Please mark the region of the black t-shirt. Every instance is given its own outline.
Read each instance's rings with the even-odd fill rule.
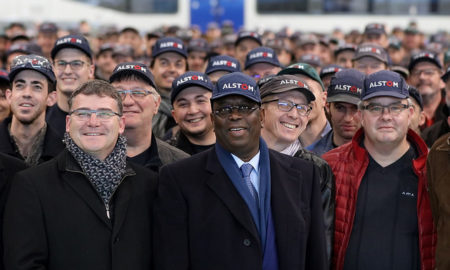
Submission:
[[[417,202],[418,179],[413,170],[412,161],[416,156],[415,150],[411,147],[398,161],[386,167],[381,166],[369,156],[369,165],[359,187],[356,205],[356,211],[351,235],[344,262],[344,270],[353,270],[362,269],[369,270],[374,269],[411,270],[420,269],[420,259],[418,233]]]
[[[61,139],[62,137],[63,139],[66,128],[66,117],[68,113],[60,109],[56,103],[52,106],[47,108],[46,115],[46,121],[51,128],[52,126],[52,128]]]
[[[156,140],[153,134],[152,135],[151,142],[151,146],[141,153],[140,154],[133,157],[129,157],[128,160],[133,163],[143,166],[157,173],[159,172],[159,168],[163,165],[159,157],[159,154],[157,146]]]

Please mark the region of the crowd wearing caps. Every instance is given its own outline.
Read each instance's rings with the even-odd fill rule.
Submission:
[[[217,56],[211,57],[208,63],[205,74],[210,74],[217,71],[239,72],[241,71],[241,69],[240,64],[238,60],[232,57],[225,55],[221,55]]]
[[[388,96],[403,99],[409,98],[408,86],[403,78],[398,73],[391,71],[386,70],[382,70],[371,74],[366,77],[364,84],[363,92],[361,100],[367,100],[374,97],[384,96]]]
[[[212,95],[211,100],[216,100],[223,97],[230,95],[240,95],[245,97],[257,103],[261,104],[261,98],[258,86],[254,79],[249,76],[244,74],[240,72],[235,72],[233,73],[227,74],[221,77],[217,83],[216,87],[214,87]]]
[[[161,54],[168,52],[173,52],[177,53],[181,55],[185,58],[187,58],[187,50],[182,40],[181,40],[177,38],[170,37],[166,37],[168,38],[162,38],[157,40],[153,47],[152,52],[152,58],[154,58]]]
[[[154,80],[153,74],[152,74],[147,66],[141,63],[135,62],[126,62],[120,64],[116,66],[109,80],[110,80],[111,83],[117,80],[119,76],[122,76],[122,74],[134,74],[138,76],[148,83],[156,89],[156,84]]]
[[[273,49],[266,47],[259,47],[250,51],[247,55],[244,69],[248,69],[251,66],[258,63],[265,63],[270,64],[274,66],[281,67],[275,52]]]
[[[82,36],[78,35],[68,35],[57,39],[57,40],[51,52],[51,58],[54,59],[56,55],[61,49],[70,48],[74,48],[79,50],[83,52],[91,59],[92,59],[92,52],[88,42],[87,39]]]
[[[359,71],[354,69],[345,69],[336,73],[332,78],[329,87],[328,86],[327,102],[344,102],[356,105],[360,102],[362,93],[363,92],[365,75]]]
[[[300,92],[305,95],[308,103],[315,100],[315,96],[311,91],[308,85],[297,77],[293,75],[279,75],[273,77],[261,86],[260,90],[261,100],[270,95],[287,92],[287,91],[291,91],[295,90]]]
[[[18,56],[12,61],[11,69],[9,74],[9,78],[11,82],[13,81],[15,76],[21,71],[26,70],[31,70],[36,71],[44,75],[51,83],[55,83],[56,80],[54,72],[53,72],[51,63],[45,58],[41,56],[35,55],[21,55],[23,56]]]
[[[214,87],[207,75],[201,72],[191,71],[189,71],[180,76],[174,80],[172,84],[171,99],[171,103],[173,104],[174,103],[176,98],[180,92],[188,87],[195,86],[203,87],[207,90],[212,92]]]

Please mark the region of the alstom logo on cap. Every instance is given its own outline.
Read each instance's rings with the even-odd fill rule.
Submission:
[[[378,54],[381,54],[381,51],[379,49],[372,47],[363,47],[359,49],[359,52],[362,53],[366,52],[370,52]]]
[[[139,65],[126,64],[124,65],[120,65],[117,69],[117,71],[124,70],[139,70],[143,72],[147,72],[147,68]]]
[[[162,49],[163,48],[175,47],[173,48],[183,49],[183,45],[180,43],[169,41],[171,42],[165,42],[160,44],[160,48]]]
[[[390,87],[399,87],[399,82],[391,81],[375,81],[370,83],[369,88],[385,86]]]
[[[186,82],[191,81],[199,81],[208,82],[208,80],[203,76],[194,75],[192,76],[188,76],[181,78],[177,81],[177,86]]]
[[[418,54],[415,57],[415,59],[422,58],[435,58],[435,55],[433,53],[423,52]]]
[[[338,84],[334,86],[335,91],[336,90],[345,91],[355,93],[362,94],[362,89],[355,86],[349,85],[345,85],[341,84],[341,85]]]
[[[217,60],[212,63],[212,66],[227,66],[235,68],[237,68],[237,64],[233,62],[225,60]]]
[[[255,53],[254,53],[250,55],[249,54],[249,59],[259,58],[263,57],[264,58],[273,58],[273,54],[269,52],[257,52]]]
[[[280,85],[295,85],[299,87],[309,89],[308,85],[307,85],[300,81],[291,79],[289,80],[282,80],[280,81]]]
[[[58,45],[68,43],[76,43],[81,44],[83,43],[81,39],[72,37],[67,37],[57,41],[56,45]]]
[[[222,89],[239,89],[254,92],[254,87],[250,85],[243,83],[224,83],[222,87]]]

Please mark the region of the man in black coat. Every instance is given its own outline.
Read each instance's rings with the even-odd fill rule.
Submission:
[[[160,171],[160,182],[155,210],[154,257],[156,269],[189,269],[193,270],[214,269],[268,269],[272,270],[327,269],[323,214],[321,204],[318,170],[312,163],[284,155],[268,149],[264,141],[260,138],[261,128],[260,94],[255,81],[250,77],[241,73],[233,73],[224,76],[219,80],[211,98],[213,112],[212,117],[216,134],[217,142],[213,148],[181,161],[163,167]]]
[[[6,205],[4,226],[5,260],[6,269],[90,269],[94,270],[127,269],[151,269],[151,234],[152,226],[151,217],[153,198],[156,191],[157,176],[149,170],[127,162],[126,157],[126,139],[120,135],[124,129],[121,99],[116,90],[107,82],[95,80],[82,85],[69,100],[70,113],[66,121],[65,150],[53,160],[17,174],[13,182],[9,198]]]

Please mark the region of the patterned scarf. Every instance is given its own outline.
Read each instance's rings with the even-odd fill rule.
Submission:
[[[64,141],[68,150],[79,164],[82,170],[94,186],[96,190],[103,200],[105,204],[109,204],[110,199],[119,185],[126,169],[126,139],[121,135],[119,136],[116,144],[112,152],[108,155],[104,161],[100,160],[93,156],[85,152],[77,145],[75,143],[67,132],[64,135]]]

